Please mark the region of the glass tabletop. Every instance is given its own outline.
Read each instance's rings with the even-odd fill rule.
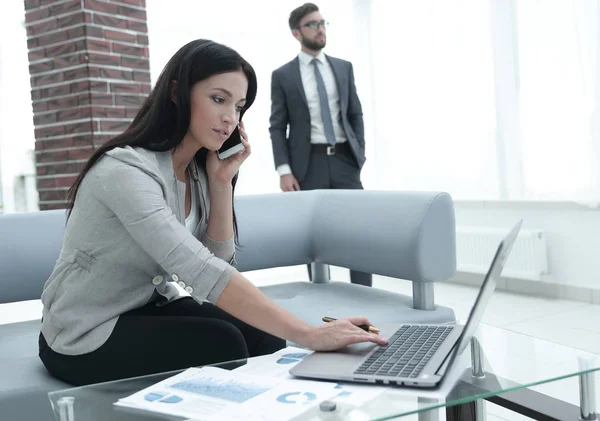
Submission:
[[[453,406],[510,392],[529,389],[538,385],[546,384],[588,373],[596,376],[600,369],[600,355],[543,340],[508,330],[481,324],[472,343],[455,362],[442,385],[435,389],[387,388],[371,400],[355,405],[347,400],[339,403],[333,412],[325,412],[317,405],[295,417],[294,421],[351,419],[356,420],[381,420]],[[58,421],[142,420],[180,420],[185,418],[156,414],[114,406],[116,401],[177,374],[184,370],[170,372],[68,389],[49,393],[52,409]],[[233,361],[212,365],[229,370],[253,363],[254,359]],[[574,396],[571,389],[565,396]],[[577,388],[576,381],[570,388]],[[335,397],[328,400],[335,402]]]

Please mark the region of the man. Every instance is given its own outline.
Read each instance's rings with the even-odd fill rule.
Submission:
[[[326,24],[316,4],[306,3],[290,13],[289,23],[292,34],[301,43],[301,51],[296,58],[273,72],[272,77],[270,132],[276,168],[280,176],[280,187],[284,191],[323,189],[363,189],[359,174],[365,161],[364,129],[361,104],[356,91],[352,63],[328,56],[322,51],[326,44]],[[371,274],[351,270],[351,283],[372,286]],[[287,131],[289,125],[289,137]]]

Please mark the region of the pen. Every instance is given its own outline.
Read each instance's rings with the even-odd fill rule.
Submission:
[[[379,329],[373,326],[367,325],[359,325],[356,327],[358,327],[366,331],[372,333],[377,334],[381,333]],[[324,317],[323,316],[322,321],[328,323],[337,320],[337,319],[329,317]]]

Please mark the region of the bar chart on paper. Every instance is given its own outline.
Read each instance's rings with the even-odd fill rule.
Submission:
[[[272,387],[251,382],[245,382],[239,379],[233,380],[220,380],[216,379],[211,376],[204,376],[187,380],[171,385],[170,388],[201,395],[225,400],[238,403],[242,403],[263,393]]]

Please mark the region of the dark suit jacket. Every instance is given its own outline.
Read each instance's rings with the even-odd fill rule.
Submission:
[[[276,167],[285,164],[289,164],[294,175],[299,182],[303,181],[307,171],[311,148],[311,126],[310,115],[301,77],[298,57],[272,72],[270,133]],[[339,94],[342,124],[359,169],[365,163],[365,151],[364,128],[361,104],[356,91],[352,64],[344,60],[326,56],[334,74]],[[289,125],[289,135],[287,131]]]

